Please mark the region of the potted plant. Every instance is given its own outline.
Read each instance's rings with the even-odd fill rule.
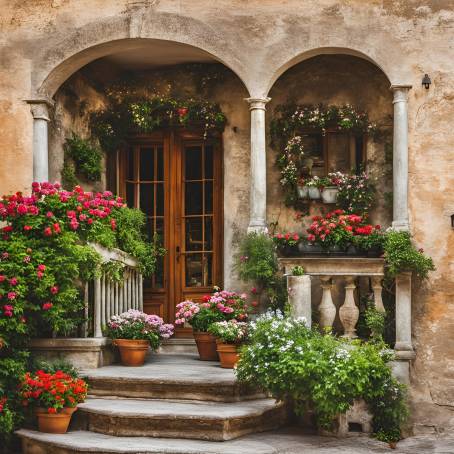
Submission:
[[[321,195],[323,203],[328,204],[335,204],[337,201],[337,196],[339,191],[338,184],[339,180],[337,177],[337,173],[330,173],[325,179],[325,186],[322,187]]]
[[[156,315],[150,315],[134,309],[131,309],[119,315],[114,315],[107,324],[106,335],[114,340],[114,344],[119,348],[122,364],[126,366],[142,366],[150,346],[155,350],[159,347],[162,339],[166,339],[172,336],[174,329],[173,324],[165,324],[162,318]]]
[[[294,256],[298,254],[298,244],[300,240],[300,236],[296,233],[292,232],[292,233],[286,232],[288,233],[278,233],[273,236],[273,241],[276,245],[278,251],[281,256],[288,257]]]
[[[214,323],[209,326],[208,331],[210,333],[216,337],[217,346],[217,350],[222,368],[234,368],[239,359],[239,348],[243,342],[247,339],[248,327],[248,323],[242,322],[241,323],[234,319],[227,321],[223,321]]]
[[[383,253],[384,243],[386,238],[385,233],[381,230],[381,226],[379,225],[374,226],[370,225],[363,225],[365,226],[360,226],[355,229],[355,233],[353,245],[369,257],[380,257]]]
[[[200,359],[207,361],[214,361],[218,360],[218,356],[215,337],[207,331],[210,325],[217,322],[235,319],[242,321],[247,320],[247,312],[246,295],[217,289],[212,295],[205,295],[200,303],[187,300],[177,305],[177,310],[175,324],[180,325],[187,323],[192,326],[194,335],[198,350]]]
[[[34,407],[38,422],[38,427],[41,432],[64,434],[67,431],[72,414],[77,410],[77,404],[84,402],[87,394],[88,386],[85,381],[79,378],[71,376],[59,370],[52,374],[40,370],[33,374],[29,372],[26,373],[20,385],[20,395],[24,406],[30,405]]]
[[[308,187],[308,191],[309,199],[314,200],[319,200],[321,197],[321,187],[322,189],[324,183],[323,179],[317,176],[314,176],[313,178],[306,182],[306,186]]]

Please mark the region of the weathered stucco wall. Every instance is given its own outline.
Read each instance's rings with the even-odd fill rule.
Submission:
[[[453,38],[454,8],[451,0],[409,0],[401,3],[391,0],[307,0],[269,0],[220,0],[216,2],[205,0],[30,0],[20,1],[0,0],[0,141],[2,153],[0,164],[0,189],[2,193],[26,188],[32,180],[32,120],[25,99],[54,95],[60,85],[81,67],[97,57],[143,45],[147,39],[161,39],[185,43],[203,49],[234,70],[244,82],[251,97],[264,97],[283,71],[311,56],[326,53],[345,53],[363,57],[372,61],[384,71],[392,84],[413,84],[409,97],[410,181],[410,222],[417,244],[434,257],[437,268],[423,290],[415,291],[413,329],[417,353],[412,376],[412,400],[420,403],[413,412],[417,430],[437,430],[454,426],[454,332],[453,328],[454,290],[454,233],[451,229],[449,216],[454,213],[453,172],[454,59]],[[236,110],[236,93],[226,91],[224,108],[231,121],[236,117],[245,123],[239,134],[226,130],[226,143],[236,144],[229,151],[226,147],[226,167],[242,162],[225,180],[225,185],[232,185],[236,197],[225,202],[231,204],[232,219],[242,230],[248,222],[247,158],[248,148],[247,109]],[[431,76],[433,83],[428,92],[420,86],[424,72]]]

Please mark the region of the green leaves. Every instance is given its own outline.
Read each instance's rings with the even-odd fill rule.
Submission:
[[[383,343],[372,344],[346,341],[308,329],[303,322],[283,317],[279,312],[275,315],[267,313],[251,325],[249,344],[243,348],[236,372],[239,379],[261,388],[279,399],[287,398],[293,400],[297,413],[302,414],[309,406],[314,411],[319,425],[323,427],[330,427],[335,417],[349,408],[355,399],[362,398],[368,403],[374,415],[374,426],[376,431],[391,436],[400,435],[399,427],[407,415],[405,400],[404,387],[395,380],[387,363],[390,359]]]
[[[79,174],[89,181],[99,181],[101,176],[102,166],[102,153],[100,149],[94,146],[88,141],[73,133],[71,137],[66,139],[64,146],[66,157],[71,159],[73,161],[75,168],[75,172]],[[73,179],[68,172],[70,172],[68,163],[66,163],[66,179]]]

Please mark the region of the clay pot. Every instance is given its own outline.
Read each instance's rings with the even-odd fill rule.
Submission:
[[[149,340],[118,339],[114,339],[114,344],[119,348],[121,360],[122,365],[132,367],[136,367],[144,365],[146,355],[149,349]]]
[[[233,369],[239,359],[238,345],[234,344],[228,344],[217,341],[217,351],[219,355],[221,366],[223,368]]]
[[[218,361],[218,355],[216,347],[216,338],[212,335],[206,332],[202,332],[194,331],[194,337],[198,349],[200,360],[205,361]]]
[[[43,408],[37,408],[35,412],[37,416],[38,424],[38,428],[40,432],[50,433],[57,434],[63,434],[67,432],[72,415],[77,409],[77,407],[66,407],[68,408],[63,408],[60,412],[53,414],[48,413],[47,409]]]

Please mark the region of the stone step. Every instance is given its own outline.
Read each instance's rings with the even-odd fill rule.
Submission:
[[[90,398],[84,403],[79,406],[78,416],[79,421],[78,428],[114,436],[138,436],[166,438],[184,438],[217,441],[223,441],[237,438],[246,434],[274,429],[286,423],[286,409],[284,405],[275,403],[274,399],[261,399],[242,402],[226,403],[193,401],[122,399]]]
[[[143,367],[127,367],[119,365],[115,365],[83,371],[82,374],[88,382],[90,395],[136,398],[185,399],[207,401],[230,402],[263,397],[254,390],[241,384],[236,380],[233,370],[222,369],[218,362],[200,361],[196,355],[166,355],[152,353]]]
[[[198,350],[194,338],[172,338],[163,341],[159,349],[159,354],[175,354],[179,355],[184,354],[198,355]]]

